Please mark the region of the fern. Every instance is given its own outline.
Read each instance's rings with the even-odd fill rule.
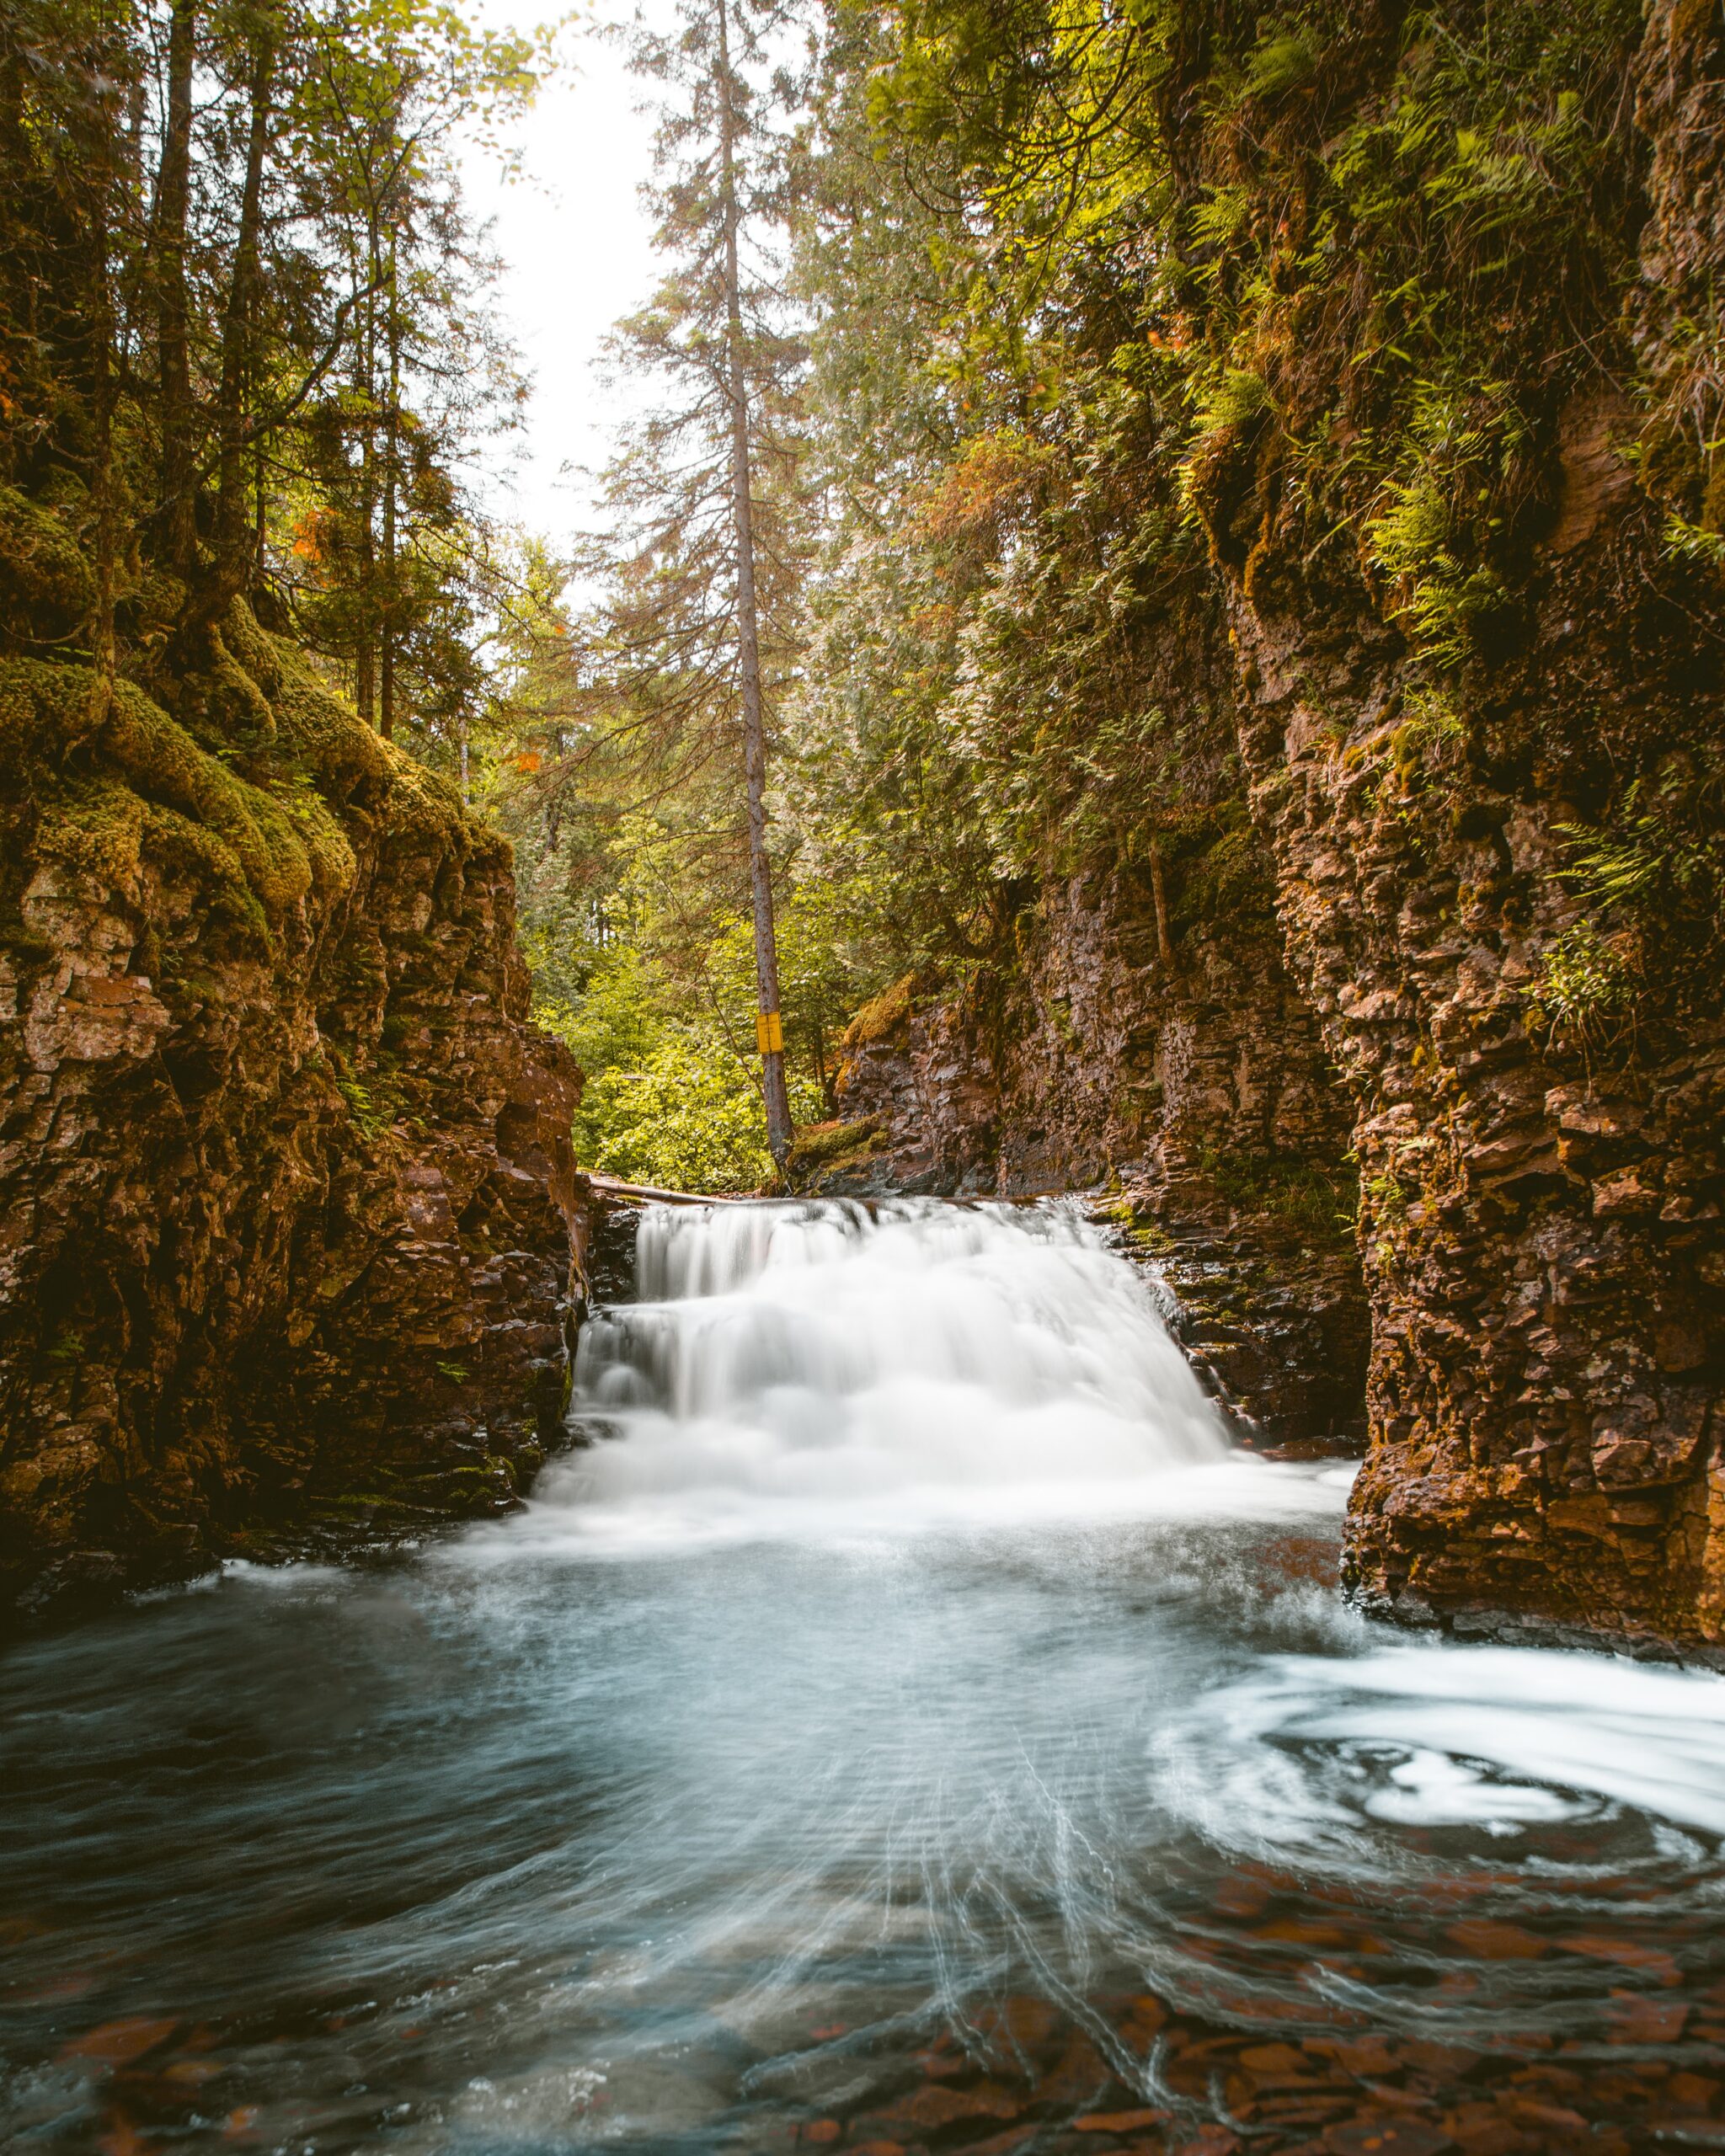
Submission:
[[[1429,472],[1423,472],[1411,481],[1390,483],[1388,507],[1365,526],[1372,559],[1375,566],[1392,574],[1418,576],[1440,562],[1450,563],[1450,515],[1445,496]]]
[[[1633,1017],[1642,990],[1628,944],[1623,939],[1605,937],[1591,921],[1582,920],[1563,931],[1546,950],[1530,998],[1548,1024],[1580,1041],[1599,1042]]]
[[[1209,435],[1248,422],[1268,408],[1271,402],[1268,388],[1263,377],[1253,371],[1226,366],[1199,391],[1195,413],[1199,435]]]
[[[1247,65],[1245,84],[1248,95],[1266,100],[1281,97],[1312,82],[1316,72],[1316,54],[1307,39],[1297,32],[1281,31],[1267,24]]]
[[[1633,906],[1666,890],[1685,889],[1706,870],[1706,860],[1701,848],[1682,840],[1659,816],[1644,814],[1632,817],[1622,828],[1614,830],[1569,823],[1557,829],[1571,849],[1571,861],[1565,878],[1588,910],[1602,912]]]
[[[1243,185],[1213,187],[1205,199],[1194,205],[1190,214],[1193,238],[1199,246],[1225,249],[1238,237],[1248,219],[1251,199],[1249,190]]]

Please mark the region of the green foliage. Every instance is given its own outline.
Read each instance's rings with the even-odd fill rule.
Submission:
[[[292,625],[370,723],[454,760],[482,702],[487,534],[458,478],[477,430],[513,415],[523,390],[484,306],[489,270],[460,208],[457,129],[495,142],[551,62],[547,37],[478,29],[441,0],[17,1],[0,32],[0,183],[9,223],[0,278],[0,636],[19,650],[93,663],[99,702],[123,677],[158,695],[213,754],[258,750],[270,713],[222,641],[234,600],[250,600],[275,630]],[[181,714],[178,683],[190,671],[206,678]]]
[[[1580,901],[1593,911],[1648,905],[1660,898],[1674,899],[1690,891],[1706,878],[1718,850],[1715,844],[1674,829],[1664,815],[1631,813],[1618,828],[1605,830],[1571,824],[1557,827],[1571,848],[1567,878]],[[1633,810],[1636,788],[1627,806]]]
[[[1650,951],[1717,950],[1725,873],[1725,844],[1718,824],[1720,775],[1695,757],[1680,755],[1653,781],[1632,782],[1610,825],[1566,824],[1558,829],[1569,852],[1564,882],[1583,913],[1546,946],[1528,998],[1537,1019],[1560,1037],[1594,1052],[1631,1038],[1653,1001],[1656,985],[1648,969]]]
[[[1643,990],[1633,942],[1626,937],[1607,937],[1592,921],[1583,919],[1562,932],[1546,949],[1530,997],[1535,1009],[1547,1024],[1580,1045],[1604,1046],[1633,1017]]]
[[[579,1006],[542,1002],[535,1015],[566,1041],[588,1075],[573,1137],[581,1165],[629,1180],[694,1192],[748,1191],[769,1185],[775,1171],[766,1148],[765,1120],[750,1037],[718,1015],[671,1014],[674,1001],[638,950],[626,946],[594,971]],[[805,1075],[795,1073],[792,1086],[793,1113],[807,1122],[820,1114],[820,1089]]]
[[[1200,437],[1246,424],[1270,408],[1270,391],[1262,375],[1248,369],[1224,366],[1208,380],[1195,385],[1194,421]]]
[[[760,1189],[772,1183],[774,1171],[766,1145],[764,1116],[753,1087],[740,1083],[733,1058],[710,1045],[679,1039],[665,1042],[639,1070],[611,1068],[590,1080],[574,1128],[574,1145],[584,1166],[629,1180],[692,1192],[723,1193]]]
[[[346,1106],[354,1126],[368,1143],[374,1145],[390,1134],[401,1112],[399,1092],[382,1073],[371,1071],[365,1081],[351,1072],[338,1071],[334,1074],[334,1081]]]
[[[1358,1184],[1347,1163],[1338,1162],[1332,1174],[1306,1157],[1293,1157],[1266,1150],[1224,1150],[1209,1144],[1200,1148],[1196,1164],[1226,1200],[1242,1212],[1265,1215],[1319,1244],[1351,1241],[1356,1227],[1355,1191]]]
[[[1247,95],[1265,101],[1279,99],[1310,83],[1317,70],[1318,54],[1311,39],[1300,31],[1281,29],[1271,20],[1260,26],[1258,42],[1247,62],[1244,86]]]

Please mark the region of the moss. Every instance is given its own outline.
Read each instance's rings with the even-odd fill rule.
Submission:
[[[907,974],[865,1005],[853,1017],[841,1038],[841,1049],[852,1053],[885,1038],[908,1019],[915,1008],[917,976]]]
[[[93,579],[72,535],[62,521],[11,488],[0,486],[0,620],[11,632],[29,640],[50,640],[78,626],[88,615],[94,601]]]
[[[56,766],[69,750],[97,727],[102,715],[96,675],[91,668],[13,657],[0,658],[0,783],[18,787],[29,766]]]
[[[34,848],[38,857],[55,860],[111,888],[126,885],[136,875],[140,864],[147,811],[136,792],[110,778],[100,777],[68,788],[61,798],[45,805]]]
[[[253,678],[266,687],[275,717],[277,749],[314,781],[326,798],[339,803],[357,794],[366,800],[381,795],[388,787],[391,770],[389,749],[319,677],[306,658],[285,640],[265,633],[243,605],[237,605],[224,628],[229,650]]]
[[[259,681],[239,663],[217,629],[211,632],[210,639],[216,694],[211,702],[223,735],[238,746],[254,750],[275,738],[276,724],[274,709]],[[234,614],[243,622],[251,617],[238,606]]]
[[[795,1134],[789,1165],[793,1172],[829,1166],[838,1160],[852,1155],[861,1156],[873,1150],[881,1129],[881,1118],[873,1116],[854,1121],[840,1119],[802,1128]]]
[[[1195,1163],[1226,1200],[1242,1212],[1268,1215],[1312,1238],[1346,1243],[1352,1241],[1356,1226],[1357,1181],[1345,1160],[1333,1168],[1302,1155],[1242,1150],[1226,1153],[1207,1145]]]
[[[402,838],[465,857],[479,837],[478,826],[469,819],[455,783],[443,774],[422,765],[390,743],[382,743],[389,783],[388,818],[392,830]]]
[[[1178,1255],[1178,1244],[1156,1219],[1153,1211],[1129,1198],[1112,1204],[1107,1209],[1108,1217],[1119,1226],[1130,1252],[1143,1260],[1163,1262]]]
[[[10,848],[19,861],[54,861],[115,889],[128,889],[147,864],[172,883],[191,886],[211,911],[266,950],[311,906],[325,917],[355,883],[355,846],[342,817],[373,824],[392,851],[425,861],[434,880],[449,862],[494,862],[503,846],[468,815],[453,784],[374,736],[286,642],[266,634],[241,602],[209,639],[208,664],[186,682],[186,706],[214,745],[206,744],[131,680],[103,686],[92,665],[0,655],[0,793],[16,803]]]
[[[232,770],[134,683],[120,680],[105,699],[91,666],[0,657],[0,781],[38,812],[32,851],[117,884],[126,882],[147,852],[170,874],[207,885],[227,915],[260,931],[275,929],[314,894],[326,906],[352,887],[355,851],[329,803],[303,766],[278,760],[255,782]],[[277,725],[264,687],[291,684],[294,668],[243,606],[235,606],[223,637],[214,638],[216,686],[227,715],[255,748],[269,749]],[[366,755],[352,740],[366,730],[323,691],[328,744],[339,737],[347,740],[346,765],[393,776],[388,758]],[[411,782],[389,789],[408,804],[407,830],[422,833],[431,821],[446,842],[451,819],[440,796],[429,815],[423,791]]]
[[[231,851],[245,883],[270,920],[276,921],[302,902],[313,886],[311,862],[290,815],[270,794],[242,779],[198,746],[190,734],[132,685],[119,683],[102,743],[136,792],[202,826]]]
[[[206,892],[214,910],[247,931],[259,944],[267,944],[270,935],[269,918],[248,881],[240,856],[219,834],[174,808],[152,801],[143,805],[143,853],[170,882],[191,883]]]
[[[274,794],[302,845],[311,872],[312,889],[326,906],[350,890],[358,867],[354,849],[338,819],[311,782],[300,773],[274,782]]]
[[[1273,908],[1273,898],[1260,843],[1242,819],[1235,828],[1225,830],[1184,871],[1173,911],[1179,925],[1236,921],[1242,917],[1268,915]]]

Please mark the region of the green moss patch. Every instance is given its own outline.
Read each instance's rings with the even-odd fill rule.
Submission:
[[[884,1039],[906,1022],[915,1009],[917,979],[914,974],[905,976],[865,1005],[855,1014],[841,1037],[841,1049],[851,1053]]]

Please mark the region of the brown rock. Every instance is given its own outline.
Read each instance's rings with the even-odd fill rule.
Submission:
[[[451,784],[371,736],[296,658],[238,609],[222,633],[277,721],[269,752],[224,762],[127,683],[106,733],[82,751],[110,825],[74,862],[58,795],[25,758],[0,771],[13,842],[0,870],[0,905],[17,908],[29,937],[10,952],[13,1017],[0,1026],[0,1588],[33,1604],[187,1572],[308,1513],[352,1519],[355,1490],[370,1507],[460,1515],[511,1502],[561,1426],[584,1214],[568,1135],[580,1077],[564,1050],[529,1025],[507,846],[467,814]],[[51,710],[59,670],[0,659]],[[201,801],[229,838],[199,835]]]

